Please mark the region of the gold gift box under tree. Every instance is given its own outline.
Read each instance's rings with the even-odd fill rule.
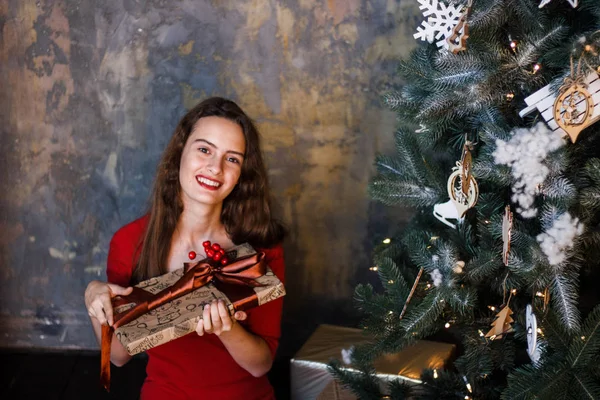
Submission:
[[[331,359],[342,359],[342,350],[347,350],[353,346],[362,344],[370,340],[364,334],[363,330],[352,328],[329,325],[320,325],[307,341],[291,360],[290,374],[291,378],[291,400],[356,400],[356,396],[339,384],[327,369],[327,365]],[[385,354],[377,358],[374,362],[377,377],[384,381],[400,378],[409,384],[420,383],[421,372],[426,369],[443,369],[454,354],[456,346],[452,344],[423,340],[418,340],[413,345],[393,354]]]

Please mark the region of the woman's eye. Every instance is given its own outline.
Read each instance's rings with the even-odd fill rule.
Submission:
[[[227,160],[234,163],[238,163],[239,165],[240,161],[236,158],[231,157],[232,158],[230,158]]]
[[[198,150],[201,152],[205,153],[209,153],[209,150],[207,148],[203,147],[199,148]]]

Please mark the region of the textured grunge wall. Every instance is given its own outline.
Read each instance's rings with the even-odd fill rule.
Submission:
[[[337,310],[348,309],[355,282],[366,279],[372,245],[404,217],[389,218],[390,212],[370,202],[365,191],[376,152],[390,147],[395,123],[393,114],[382,107],[378,98],[392,82],[396,60],[406,55],[414,44],[412,33],[419,19],[415,0],[311,0],[193,1],[0,0],[0,346],[79,348],[96,348],[81,295],[91,279],[103,279],[108,242],[117,228],[139,216],[145,209],[156,163],[179,118],[198,101],[213,94],[235,99],[260,124],[278,213],[291,230],[286,248],[288,291],[285,320],[300,327],[344,317]]]

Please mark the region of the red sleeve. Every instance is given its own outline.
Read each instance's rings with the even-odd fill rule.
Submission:
[[[109,283],[113,283],[125,287],[130,286],[131,279],[141,247],[141,243],[147,222],[147,218],[142,218],[126,225],[117,231],[112,238],[110,243],[107,261],[107,279]]]
[[[247,311],[248,317],[246,324],[248,330],[261,337],[265,340],[269,347],[274,358],[279,343],[279,339],[281,335],[281,320],[283,305],[283,297],[282,297]],[[283,249],[280,244],[270,249],[260,249],[265,253],[267,262],[272,271],[280,280],[285,285],[285,270],[283,253]]]

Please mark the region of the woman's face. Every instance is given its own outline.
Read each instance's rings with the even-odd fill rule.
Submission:
[[[184,147],[181,158],[179,176],[184,207],[196,204],[215,205],[221,203],[232,192],[240,177],[246,144],[242,128],[236,123],[221,117],[210,116],[199,119],[195,125]]]

